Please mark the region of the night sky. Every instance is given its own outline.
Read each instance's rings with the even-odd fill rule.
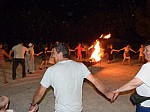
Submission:
[[[0,36],[1,40],[10,43],[15,43],[17,38],[20,38],[24,40],[24,42],[33,42],[38,43],[40,42],[47,43],[58,41],[56,40],[70,43],[85,42],[90,43],[97,39],[101,34],[105,34],[112,33],[112,39],[118,39],[124,42],[142,42],[149,38],[150,33],[149,28],[150,30],[150,19],[149,21],[150,16],[149,12],[150,8],[150,2],[147,0],[0,0]]]

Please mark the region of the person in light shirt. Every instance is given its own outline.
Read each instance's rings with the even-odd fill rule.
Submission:
[[[34,52],[34,45],[32,43],[28,43],[30,44],[27,46],[29,46],[29,50],[26,54],[25,59],[26,64],[25,65],[26,69],[26,73],[30,73],[31,74],[35,72],[35,68],[34,55],[35,55]]]
[[[145,58],[147,61],[148,62],[144,64],[134,78],[131,80],[129,82],[118,89],[114,91],[115,95],[113,99],[111,100],[115,100],[116,98],[119,94],[119,93],[131,90],[136,89],[137,94],[140,94],[138,95],[143,96],[150,97],[150,39],[145,45],[145,49],[143,53],[144,53],[145,57]],[[137,105],[136,106],[136,112],[150,112],[150,100],[147,100]]]
[[[68,50],[68,45],[64,43],[59,43],[54,49],[54,56],[56,63],[56,64],[48,68],[45,73],[40,83],[40,85],[33,98],[33,100],[29,109],[30,110],[31,110],[37,105],[44,95],[47,89],[51,86],[54,88],[55,104],[55,112],[81,112],[83,108],[82,105],[82,88],[84,80],[85,79],[86,79],[93,83],[97,89],[105,95],[108,99],[112,99],[114,97],[114,93],[106,89],[102,83],[97,77],[96,75],[92,75],[91,73],[86,66],[82,63],[71,60],[68,58],[69,48]]]
[[[18,40],[18,45],[16,45],[10,50],[9,55],[10,57],[14,51],[13,65],[12,66],[12,79],[15,80],[16,78],[16,70],[19,64],[21,64],[22,68],[22,77],[23,79],[26,75],[25,68],[25,56],[24,56],[26,51],[27,53],[29,49],[24,46],[23,45],[22,41],[20,40]]]

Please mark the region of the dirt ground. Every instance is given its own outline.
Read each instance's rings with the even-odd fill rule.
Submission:
[[[2,80],[2,72],[0,75],[0,95],[7,95],[10,99],[10,108],[15,110],[17,112],[27,112],[28,109],[32,100],[34,94],[39,85],[39,83],[42,77],[45,70],[38,70],[40,60],[36,61],[36,65],[37,71],[33,74],[27,74],[27,77],[26,77],[22,79],[21,76],[21,67],[19,66],[17,70],[17,79],[13,81],[11,77],[11,68],[12,62],[7,62],[7,67],[6,71],[8,78],[9,83],[7,85],[3,85]],[[114,59],[114,62],[110,64],[107,64],[107,62],[105,58],[100,61],[102,62],[88,68],[90,69],[93,74],[98,76],[99,78],[108,89],[113,90],[117,89],[118,88],[126,83],[133,78],[141,67],[141,66],[142,65],[138,64],[138,60],[136,59],[131,60],[133,65],[132,66],[128,65],[122,65],[121,63],[121,59]],[[102,94],[97,91],[92,84],[85,80],[83,87],[83,112],[134,112],[135,110],[135,106],[133,106],[129,99],[131,91],[124,93],[123,93],[118,97],[116,101],[112,102],[111,102],[105,98]],[[53,89],[49,88],[42,101],[40,102],[39,107],[39,112],[54,112],[54,100]]]

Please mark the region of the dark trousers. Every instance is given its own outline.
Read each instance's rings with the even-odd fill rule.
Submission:
[[[136,112],[150,112],[150,107],[144,107],[139,104],[140,105],[136,105]]]
[[[80,52],[82,53],[82,58],[85,59],[86,57],[86,52],[84,51]]]
[[[16,70],[19,64],[21,64],[22,68],[22,77],[25,77],[26,76],[25,69],[25,59],[15,58],[13,60],[12,73],[12,77],[14,81],[16,78]]]

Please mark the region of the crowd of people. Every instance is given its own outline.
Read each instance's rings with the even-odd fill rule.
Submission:
[[[146,61],[144,56],[144,52],[143,54],[145,48],[143,44],[141,44],[141,46],[138,50],[138,51],[133,50],[129,44],[126,44],[128,45],[118,50],[114,49],[112,44],[111,44],[109,45],[108,45],[106,50],[107,56],[107,62],[108,64],[113,62],[113,58],[114,56],[113,55],[115,50],[115,52],[119,52],[123,50],[123,57],[122,64],[125,65],[125,61],[128,60],[128,64],[131,65],[132,65],[131,62],[131,58],[130,51],[135,52],[133,53],[138,53],[139,51],[139,65],[140,63],[144,64]]]
[[[83,63],[79,63],[75,61],[69,59],[68,54],[69,50],[65,43],[61,43],[57,46],[55,47],[54,52],[54,57],[57,63],[53,66],[48,68],[45,73],[40,83],[40,85],[33,98],[33,100],[29,109],[30,110],[31,110],[37,106],[37,105],[44,95],[48,87],[51,86],[54,88],[55,104],[55,111],[58,112],[62,111],[65,112],[75,111],[76,112],[80,112],[83,110],[82,105],[82,87],[84,79],[86,79],[93,83],[95,87],[109,99],[113,102],[121,92],[128,91],[134,89],[136,89],[136,91],[139,95],[147,97],[150,97],[150,78],[149,74],[150,68],[149,61],[150,63],[150,42],[149,40],[146,44],[143,52],[146,60],[148,62],[144,64],[140,70],[133,79],[123,86],[118,89],[114,91],[109,91],[96,76],[97,75],[93,75]],[[150,100],[146,100],[136,105],[136,112],[149,112],[150,110]],[[121,49],[127,51],[125,46],[125,48]],[[133,52],[135,51],[130,48],[127,49],[134,51]]]
[[[31,43],[29,43],[28,48],[23,45],[22,41],[18,41],[18,45],[14,46],[10,51],[8,56],[5,50],[2,49],[2,44],[0,44],[0,64],[2,65],[2,69],[5,70],[5,66],[4,55],[11,59],[13,58],[11,56],[13,52],[14,54],[12,68],[12,79],[15,80],[16,78],[16,70],[18,65],[21,64],[22,68],[22,78],[26,77],[26,73],[34,73],[35,71],[34,58],[34,54],[38,56],[42,54],[42,60],[39,68],[42,69],[48,68],[47,69],[44,74],[39,87],[35,93],[30,107],[29,108],[29,112],[36,112],[38,109],[38,103],[43,97],[46,91],[51,85],[54,89],[55,103],[55,111],[58,112],[62,111],[63,112],[69,112],[71,111],[80,112],[83,110],[82,103],[82,89],[84,78],[93,83],[95,87],[109,99],[113,101],[118,97],[119,93],[130,90],[135,89],[138,94],[142,96],[150,97],[150,77],[148,74],[150,70],[150,64],[149,66],[150,58],[150,40],[145,45],[141,45],[138,51],[135,51],[128,45],[119,50],[114,49],[112,44],[108,47],[107,51],[108,55],[108,63],[111,63],[113,59],[113,52],[119,52],[122,50],[124,51],[122,64],[124,64],[125,60],[128,59],[128,64],[130,64],[130,57],[129,50],[135,53],[139,52],[139,62],[141,62],[146,63],[142,67],[135,77],[128,83],[118,89],[113,91],[109,91],[97,77],[91,73],[87,67],[82,63],[69,59],[69,54],[70,50],[68,44],[64,43],[58,43],[52,48],[54,49],[49,51],[46,46],[43,51],[36,54],[34,52],[34,45]],[[136,106],[136,112],[150,112],[150,99],[141,103]],[[3,110],[2,112],[5,112],[8,106],[9,99],[5,96],[1,96],[0,103],[0,111]],[[82,48],[80,42],[77,47],[73,51],[77,51],[77,60],[82,59],[82,53],[86,56],[86,47],[82,52]],[[47,60],[51,58],[46,55],[49,52],[52,54],[56,64],[52,66],[47,68]],[[5,72],[3,70],[4,76],[4,84],[7,83]],[[146,58],[147,63],[144,62]],[[44,68],[42,67],[44,63]],[[28,66],[29,68],[25,67]]]
[[[0,60],[1,60],[0,64],[2,67],[4,79],[4,84],[6,84],[8,83],[7,78],[5,72],[5,61],[4,56],[8,57],[9,59],[13,61],[12,68],[12,79],[15,80],[16,78],[16,70],[19,64],[22,66],[22,78],[26,77],[26,74],[32,74],[34,73],[36,68],[34,56],[40,56],[41,60],[40,67],[39,65],[39,70],[44,70],[48,68],[48,63],[53,64],[55,63],[54,56],[53,57],[54,51],[54,46],[58,45],[59,44],[58,40],[55,44],[56,45],[51,45],[50,48],[46,45],[42,48],[44,49],[39,52],[40,53],[35,53],[34,50],[34,44],[32,43],[27,44],[26,47],[24,46],[22,41],[20,40],[18,40],[18,44],[12,47],[8,55],[7,52],[2,48],[3,46],[1,42],[0,45]],[[124,65],[126,60],[128,60],[128,64],[131,65],[131,58],[130,51],[137,53],[139,52],[139,63],[140,63],[144,64],[145,62],[144,54],[143,53],[145,47],[142,43],[141,46],[138,50],[138,51],[133,50],[129,44],[126,46],[118,50],[117,50],[113,48],[113,44],[109,44],[106,49],[101,48],[101,51],[103,51],[103,54],[106,53],[107,59],[107,63],[109,64],[113,62],[114,55],[113,57],[114,52],[119,52],[123,50],[124,51],[123,56],[122,64]],[[75,56],[75,60],[77,61],[81,61],[81,63],[83,59],[85,59],[89,58],[94,49],[94,43],[93,45],[89,47],[86,43],[78,43],[78,44],[74,49],[70,49],[70,45],[69,47],[68,45],[69,53],[68,55],[70,56],[73,54]],[[13,53],[13,57],[12,59],[12,55]]]

